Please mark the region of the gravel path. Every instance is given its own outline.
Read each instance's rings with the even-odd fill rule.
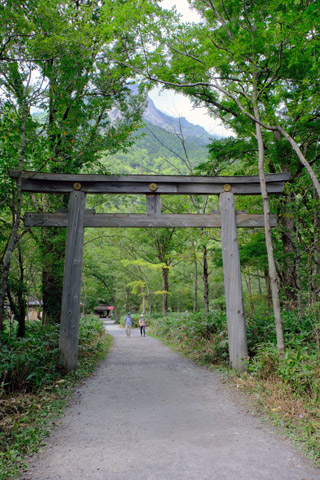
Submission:
[[[237,400],[245,395],[223,384],[219,375],[182,358],[156,340],[150,337],[141,338],[138,330],[133,330],[131,338],[126,338],[124,330],[109,324],[106,329],[114,336],[114,344],[107,358],[88,381],[75,392],[71,406],[67,408],[60,426],[55,429],[48,441],[48,446],[32,458],[29,472],[21,478],[25,480],[251,480],[319,480],[320,471],[307,464],[290,445],[288,441],[275,433],[258,418],[248,411],[248,401]]]

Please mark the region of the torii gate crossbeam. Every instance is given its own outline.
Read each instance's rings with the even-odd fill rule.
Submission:
[[[61,318],[60,337],[60,355],[67,372],[77,368],[82,263],[84,227],[114,227],[125,228],[136,227],[221,228],[221,236],[228,329],[230,365],[238,371],[244,371],[246,364],[247,346],[240,264],[237,231],[237,227],[254,228],[264,226],[263,215],[248,215],[242,212],[236,212],[234,205],[234,194],[245,195],[261,195],[259,176],[208,177],[192,176],[149,176],[141,175],[119,176],[57,174],[30,172],[24,172],[21,179],[22,191],[27,192],[56,193],[70,193],[69,212],[57,212],[53,214],[41,213],[25,213],[25,225],[47,227],[57,226],[68,227],[67,238]],[[146,194],[146,214],[96,214],[92,211],[85,210],[86,194]],[[183,214],[161,214],[161,194],[181,195],[219,195],[219,211],[207,215]],[[288,173],[266,175],[267,190],[269,194],[281,193],[285,182],[290,178]],[[18,178],[18,171],[10,171],[11,178]],[[276,216],[271,216],[271,226],[276,226]]]

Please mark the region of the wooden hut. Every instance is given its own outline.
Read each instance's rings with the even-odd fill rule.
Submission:
[[[98,306],[94,308],[94,312],[100,317],[98,318],[106,318],[110,316],[110,312],[115,308],[113,306],[103,305],[98,305]]]

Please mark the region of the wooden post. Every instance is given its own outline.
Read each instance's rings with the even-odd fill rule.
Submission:
[[[161,198],[159,194],[150,194],[146,195],[146,211],[147,215],[156,215],[161,214]]]
[[[227,316],[229,347],[229,353],[230,363],[233,368],[240,372],[245,371],[246,367],[245,361],[248,355],[243,300],[240,264],[240,258],[238,244],[236,217],[234,202],[234,195],[230,191],[220,194],[219,201],[221,217],[221,235],[224,277]]]
[[[81,276],[82,272],[83,247],[84,229],[84,217],[86,196],[84,192],[73,190],[70,195],[68,222],[67,242],[65,259],[63,291],[61,317],[60,336],[60,358],[63,363],[65,370],[68,372],[77,368],[78,358],[79,323],[80,311]]]

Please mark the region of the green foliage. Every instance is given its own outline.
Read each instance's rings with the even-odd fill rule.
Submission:
[[[7,332],[2,339],[0,363],[5,366],[6,371],[1,370],[0,413],[0,479],[5,480],[17,477],[24,462],[25,456],[33,454],[42,445],[50,430],[55,423],[57,417],[61,415],[75,384],[89,375],[94,369],[99,361],[105,356],[110,343],[110,337],[107,337],[102,322],[95,318],[88,318],[80,323],[80,334],[79,367],[76,371],[64,376],[57,361],[58,347],[58,327],[52,326],[43,327],[39,322],[31,322],[27,324],[26,338],[18,341]],[[7,382],[11,378],[13,387]]]
[[[273,319],[268,317],[255,317],[250,320],[247,326],[248,345],[251,359],[248,365],[248,371],[262,379],[268,379],[277,378],[289,385],[297,395],[303,394],[316,401],[319,395],[320,381],[318,344],[314,332],[310,316],[305,316],[300,320],[296,312],[283,313],[285,341],[287,348],[285,355],[281,356],[276,347],[276,337]],[[151,321],[152,331],[198,362],[219,365],[228,363],[228,345],[226,317],[224,313],[214,311],[207,319],[203,314],[187,313],[171,313],[166,317],[154,314]]]
[[[298,395],[305,395],[315,401],[319,396],[320,389],[319,362],[319,348],[318,341],[313,326],[313,320],[310,315],[305,315],[300,320],[297,312],[283,312],[283,323],[286,347],[286,351],[284,355],[280,355],[275,345],[276,341],[271,319],[263,322],[257,318],[248,328],[248,341],[251,348],[252,358],[248,366],[249,372],[253,373],[259,378],[264,379],[277,378],[291,387],[293,392]]]
[[[257,174],[258,172],[254,170],[255,166],[252,166],[252,158],[257,154],[257,145],[252,137],[248,139],[229,137],[221,139],[213,140],[208,146],[209,156],[208,154],[209,159],[197,166],[196,171],[202,175],[214,175],[235,174],[239,175],[243,173],[249,175],[248,168],[250,168],[250,174]]]
[[[297,347],[294,349],[287,349],[284,356],[280,361],[277,370],[277,374],[283,382],[290,385],[295,393],[296,394],[305,394],[315,401],[319,400],[320,388],[319,365],[318,366],[319,358],[316,352],[311,353],[310,348],[306,347]]]
[[[54,382],[58,377],[62,375],[62,368],[59,362],[59,325],[42,325],[39,321],[28,322],[25,337],[17,339],[10,331],[6,331],[2,336],[2,346],[0,356],[0,363],[2,366],[0,380],[2,390],[6,393],[23,392],[34,392],[44,386]],[[79,351],[87,355],[92,347],[90,346],[97,334],[101,335],[103,327],[99,320],[94,318],[80,323],[80,338]]]
[[[297,312],[290,312],[282,311],[282,319],[285,341],[285,345],[289,348],[296,349],[294,348],[300,349],[305,345],[309,345],[312,350],[317,349],[316,337],[313,330],[312,317],[309,315],[305,315],[300,319]],[[256,355],[257,351],[260,351],[260,345],[276,345],[276,337],[274,323],[272,316],[265,315],[263,316],[256,316],[248,319],[247,326],[247,334],[249,351],[253,357]]]
[[[228,360],[228,348],[226,318],[224,312],[213,312],[207,319],[203,313],[170,313],[165,317],[153,315],[151,320],[152,332],[156,335],[162,338],[177,349],[196,361],[202,364],[225,364]]]
[[[19,339],[7,335],[3,335],[1,353],[1,362],[2,368],[0,380],[3,388],[5,392],[9,392],[24,391],[29,392],[39,388],[44,384],[54,381],[58,374],[58,326],[44,326],[40,327],[39,322],[28,324],[25,338]]]

